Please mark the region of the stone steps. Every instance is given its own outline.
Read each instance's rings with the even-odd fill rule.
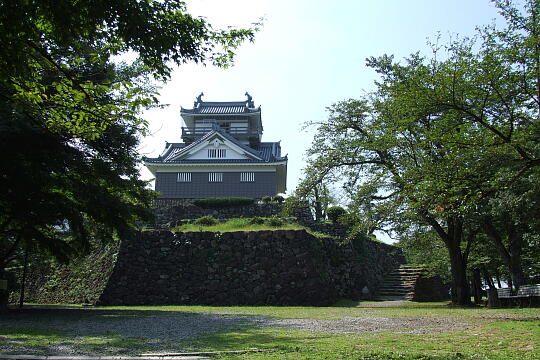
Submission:
[[[400,268],[395,270],[386,276],[378,289],[379,299],[384,300],[412,300],[414,296],[414,288],[417,278],[426,270],[422,267],[416,267],[408,265],[402,265]]]

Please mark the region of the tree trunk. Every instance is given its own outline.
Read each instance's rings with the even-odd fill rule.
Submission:
[[[9,294],[7,288],[6,289],[0,288],[0,313],[6,312],[8,310],[8,306]],[[7,277],[4,271],[4,269],[0,268],[0,280],[6,280]]]
[[[19,308],[22,308],[24,303],[25,291],[25,286],[27,273],[28,261],[28,250],[26,247],[24,255],[24,259],[23,270],[21,280],[20,294],[19,301]]]
[[[321,221],[323,217],[322,210],[322,204],[321,204],[319,192],[316,186],[314,188],[314,195],[315,199],[314,203],[315,213],[315,218],[317,221]]]
[[[509,268],[511,275],[513,284],[517,289],[527,283],[526,278],[522,268],[521,260],[522,245],[523,241],[520,235],[512,232],[509,237],[509,251],[510,255],[509,264]]]
[[[473,277],[472,281],[473,285],[473,289],[474,303],[479,306],[482,302],[482,283],[481,278],[480,269],[476,268],[474,269],[473,270]]]
[[[450,259],[452,279],[452,302],[461,305],[470,305],[471,301],[469,291],[469,285],[467,280],[466,271],[467,266],[466,264],[466,260],[463,258],[460,247],[456,248],[454,244],[453,246],[447,246],[448,251]]]
[[[497,285],[499,289],[502,288],[501,280],[500,278],[500,274],[498,270],[496,270],[495,276],[497,283]]]
[[[468,251],[462,253],[461,244],[463,236],[463,223],[461,219],[455,216],[451,216],[446,219],[447,229],[445,230],[438,221],[428,215],[424,214],[424,217],[437,233],[446,246],[449,255],[452,281],[451,298],[453,303],[460,305],[470,305],[471,303],[468,280],[466,275]]]
[[[500,234],[490,219],[484,219],[483,224],[483,228],[485,232],[492,241],[499,252],[501,258],[507,267],[511,277],[511,281],[509,281],[509,287],[513,287],[517,288],[526,283],[526,278],[523,271],[521,263],[521,254],[523,242],[521,236],[517,233],[514,225],[507,226],[509,247],[506,247]]]

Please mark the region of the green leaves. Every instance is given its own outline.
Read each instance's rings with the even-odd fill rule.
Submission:
[[[249,29],[214,30],[203,18],[194,18],[187,12],[183,1],[76,1],[72,0],[44,1],[34,1],[14,0],[0,4],[0,95],[18,109],[33,117],[47,116],[46,123],[56,131],[66,130],[74,137],[96,137],[108,126],[126,117],[135,117],[144,109],[157,104],[155,92],[142,85],[150,79],[167,80],[170,76],[173,64],[180,65],[188,61],[209,62],[225,67],[232,63],[235,49],[245,40],[252,41],[260,23]],[[119,86],[105,82],[107,67],[113,66],[110,57],[127,53],[136,53],[137,59],[134,63],[140,70],[132,83],[126,82]],[[101,68],[101,77],[96,72],[92,79],[80,75],[82,69],[93,68]],[[108,104],[97,102],[105,97],[109,98]],[[48,88],[41,87],[48,82]]]

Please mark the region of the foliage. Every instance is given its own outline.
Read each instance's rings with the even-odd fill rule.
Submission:
[[[275,225],[278,221],[270,223],[270,218],[234,218],[221,223],[221,222],[211,226],[205,226],[204,231],[219,232],[246,231],[281,230],[299,230],[303,229],[307,230],[305,227],[293,222],[286,222],[282,220],[280,225]],[[185,223],[171,230],[177,232],[191,232],[202,231],[201,226],[193,223]],[[257,219],[255,224],[253,223],[253,219]]]
[[[401,234],[399,241],[397,245],[402,249],[408,264],[423,265],[430,274],[438,276],[447,284],[451,283],[449,271],[450,264],[447,251],[443,243],[437,240],[437,234],[431,229],[427,227],[423,227],[411,226],[407,231]]]
[[[306,201],[314,214],[317,221],[321,221],[327,217],[327,210],[331,204],[336,202],[335,198],[331,192],[329,187],[324,180],[314,183],[310,181],[313,177],[310,173],[310,167],[304,170],[306,173],[306,178],[299,183],[295,191],[297,196]]]
[[[277,216],[272,216],[265,221],[265,224],[272,227],[281,227],[284,223],[283,219]]]
[[[306,206],[306,203],[295,196],[288,196],[285,200],[281,208],[281,213],[285,216],[295,216],[295,214],[296,210],[304,206]]]
[[[232,197],[230,198],[209,198],[195,199],[193,202],[194,205],[204,208],[213,208],[218,209],[223,208],[245,206],[250,205],[254,203],[254,199],[250,198],[242,198],[240,197],[236,198]]]
[[[272,198],[273,201],[281,204],[282,203],[286,200],[285,199],[284,197],[280,195],[277,195]]]
[[[328,208],[326,212],[328,219],[330,219],[334,224],[338,223],[339,219],[348,212],[346,210],[339,206],[333,206]]]
[[[236,47],[244,40],[253,40],[257,25],[252,29],[238,29],[216,30],[203,18],[196,18],[187,13],[185,3],[181,1],[121,1],[59,0],[55,2],[14,0],[0,3],[0,95],[16,109],[30,117],[42,118],[49,128],[67,133],[74,137],[96,138],[108,126],[124,119],[136,117],[140,109],[156,103],[155,93],[144,93],[137,84],[128,80],[114,81],[89,78],[73,70],[80,66],[110,63],[111,57],[126,54],[135,55],[147,75],[162,80],[169,79],[173,64],[180,65],[189,61],[200,63],[211,62],[220,66],[228,66],[232,61]],[[112,90],[129,99],[127,103],[106,102],[96,101]],[[81,52],[89,43],[95,50],[85,56],[81,56]]]
[[[270,203],[272,201],[272,197],[268,196],[264,196],[260,199],[265,203]]]
[[[537,89],[540,83],[538,47],[539,20],[537,2],[533,0],[527,2],[524,15],[514,8],[510,1],[496,1],[507,22],[507,28],[502,31],[487,27],[479,33],[479,41],[465,39],[451,42],[444,46],[433,44],[433,58],[426,59],[417,54],[410,55],[403,63],[395,62],[391,55],[368,59],[368,65],[380,74],[376,90],[361,99],[342,101],[330,107],[328,120],[319,125],[315,139],[308,154],[311,158],[309,184],[345,179],[345,188],[354,200],[354,208],[367,210],[374,223],[393,227],[394,232],[401,233],[411,224],[420,227],[430,227],[446,247],[451,264],[453,299],[461,304],[470,302],[466,274],[468,257],[475,242],[479,241],[485,220],[483,203],[511,187],[520,194],[515,185],[521,181],[529,182],[538,176],[540,161],[538,112],[540,108]]]
[[[114,236],[124,236],[134,228],[137,222],[150,219],[148,205],[154,194],[145,188],[146,182],[139,180],[137,166],[140,160],[137,151],[139,141],[140,127],[137,121],[128,117],[103,129],[99,137],[73,138],[70,132],[53,131],[48,127],[46,118],[17,111],[11,103],[2,99],[0,103],[0,150],[9,161],[2,162],[0,184],[4,190],[0,195],[0,235],[2,242],[0,249],[0,272],[24,249],[43,251],[53,254],[63,262],[75,254],[89,250],[89,238],[97,238],[104,241],[109,240]],[[98,77],[113,82],[129,79],[137,83],[140,70],[133,67],[109,65],[105,67],[85,64],[74,70],[88,78]],[[112,91],[98,100],[102,102],[119,102],[127,100]]]
[[[215,225],[219,223],[219,220],[211,216],[203,216],[193,221],[193,224],[197,225],[206,226],[211,226]]]
[[[144,182],[138,180],[138,142],[147,125],[140,115],[142,111],[157,104],[155,87],[148,85],[154,80],[168,80],[173,66],[190,61],[226,66],[231,63],[235,49],[243,40],[252,40],[257,28],[216,30],[203,18],[195,18],[188,14],[183,1],[100,1],[80,0],[36,1],[14,0],[0,2],[0,150],[8,161],[2,161],[0,183],[3,190],[0,196],[0,277],[4,276],[4,268],[26,248],[49,252],[63,260],[88,249],[88,238],[93,237],[108,241],[115,235],[123,236],[139,221],[148,219],[146,208],[152,197]],[[119,54],[136,58],[129,64],[116,64]]]
[[[264,224],[265,220],[265,218],[261,217],[252,217],[254,218],[250,218],[249,221],[250,224],[258,224],[256,225]]]

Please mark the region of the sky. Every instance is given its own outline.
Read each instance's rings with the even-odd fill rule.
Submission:
[[[477,26],[487,25],[493,22],[501,23],[497,10],[489,0],[277,0],[193,0],[187,2],[190,14],[204,17],[216,28],[230,26],[249,26],[264,16],[264,24],[252,43],[245,43],[238,49],[234,66],[227,69],[191,64],[182,65],[175,70],[171,79],[161,90],[161,103],[170,105],[163,109],[155,109],[144,114],[150,125],[150,135],[143,140],[140,150],[144,156],[158,156],[162,151],[166,141],[179,143],[181,130],[180,107],[192,108],[196,96],[204,92],[203,101],[244,101],[246,91],[251,94],[256,106],[261,105],[264,130],[263,141],[281,141],[282,153],[289,155],[287,194],[295,189],[305,166],[305,152],[311,143],[314,130],[302,131],[303,123],[322,121],[327,117],[326,107],[338,101],[358,97],[374,89],[376,73],[364,65],[367,57],[393,54],[398,60],[416,52],[429,56],[431,51],[427,43],[428,39],[435,40],[439,33],[443,42],[456,35],[472,36]],[[145,179],[152,179],[150,172],[143,168],[140,174]]]

